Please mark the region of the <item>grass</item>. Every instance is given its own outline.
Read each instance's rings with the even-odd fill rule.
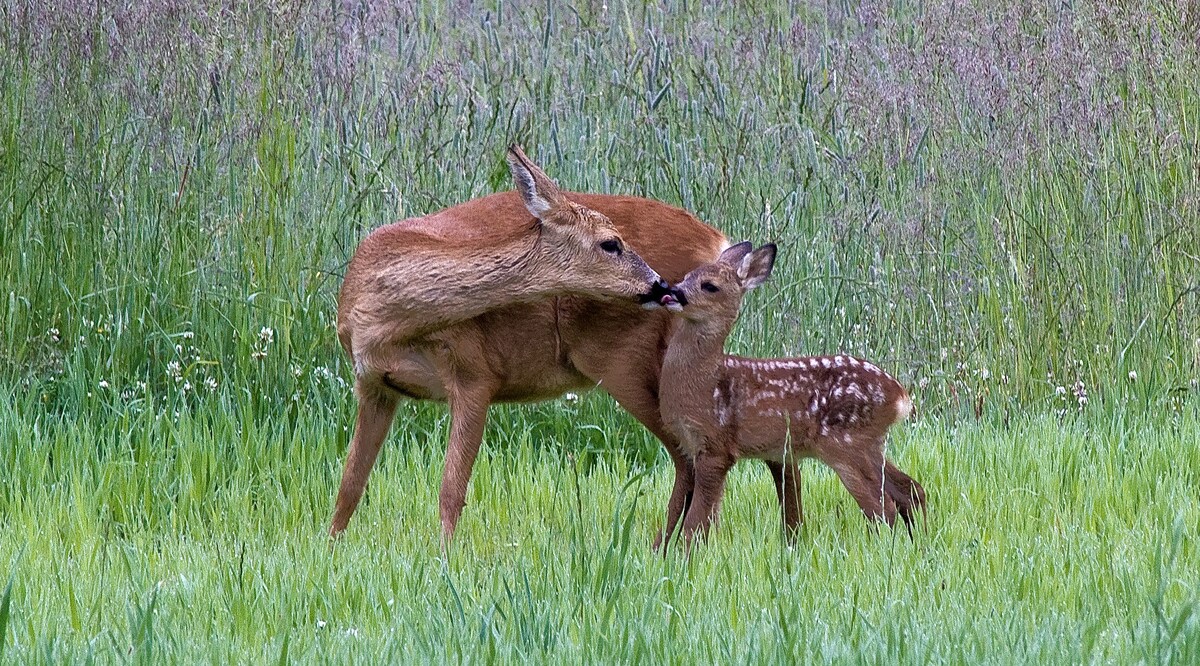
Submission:
[[[0,141],[0,581],[0,658],[22,662],[295,662],[356,660],[1098,662],[1200,662],[1196,543],[1200,402],[1200,187],[1197,17],[1167,5],[1025,7],[1022,3],[758,3],[753,8],[603,3],[593,5],[277,4],[253,10],[156,2],[62,8],[0,2]],[[457,540],[446,559],[437,546],[436,493],[448,416],[440,405],[405,404],[362,508],[334,551],[323,536],[353,417],[349,372],[332,330],[339,277],[358,240],[374,226],[510,187],[501,149],[518,140],[570,189],[643,194],[689,208],[733,237],[781,244],[775,277],[751,297],[730,346],[755,355],[851,351],[879,361],[913,388],[919,418],[896,431],[891,452],[931,493],[929,524],[914,537],[870,531],[831,473],[806,466],[807,525],[791,550],[779,536],[768,477],[754,464],[737,468],[715,538],[691,559],[648,552],[671,479],[660,445],[602,394],[494,411]]]
[[[789,661],[820,660],[990,662],[1146,661],[1189,664],[1200,652],[1196,584],[1200,424],[1193,410],[1173,429],[1121,415],[1083,419],[1021,418],[1007,427],[921,421],[897,431],[892,454],[931,490],[930,518],[911,540],[902,532],[872,532],[832,472],[808,464],[804,494],[808,522],[791,549],[779,534],[773,490],[762,466],[743,464],[734,471],[720,529],[689,561],[676,552],[663,559],[648,548],[670,480],[660,465],[647,468],[616,448],[591,460],[545,449],[551,443],[568,447],[575,434],[565,427],[540,446],[522,429],[497,427],[472,483],[467,514],[447,559],[437,543],[436,495],[440,476],[439,435],[401,431],[386,450],[368,498],[346,538],[331,550],[324,533],[342,436],[338,425],[312,415],[301,416],[290,439],[277,429],[257,430],[226,454],[220,416],[103,423],[90,432],[66,422],[42,422],[48,451],[4,460],[7,469],[22,469],[26,488],[9,489],[0,557],[14,577],[8,651],[31,660],[243,661],[392,658],[418,662],[451,659]],[[625,434],[621,418],[608,418],[604,431]],[[10,409],[2,416],[6,432],[19,416]]]

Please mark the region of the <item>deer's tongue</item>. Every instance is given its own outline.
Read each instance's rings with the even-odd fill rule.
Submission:
[[[637,296],[637,301],[644,306],[653,307],[659,305],[662,299],[673,292],[670,286],[665,280],[659,279],[652,284],[648,292]]]
[[[663,307],[668,307],[673,305],[681,307],[687,305],[687,298],[682,292],[676,289],[670,289],[661,295],[659,302]]]

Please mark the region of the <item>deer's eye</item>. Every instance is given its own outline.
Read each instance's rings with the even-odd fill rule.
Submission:
[[[712,293],[716,293],[720,291],[720,290],[717,286],[710,282],[703,282],[701,285],[701,289],[706,292]]]
[[[620,242],[616,240],[610,239],[611,240],[606,240],[600,243],[600,248],[605,252],[618,256],[622,255],[622,250]]]

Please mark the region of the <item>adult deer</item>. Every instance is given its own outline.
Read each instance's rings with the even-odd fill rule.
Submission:
[[[801,520],[799,474],[786,465],[804,457],[815,457],[833,468],[867,517],[893,525],[898,514],[910,527],[917,511],[925,508],[924,488],[883,456],[886,433],[893,424],[908,417],[913,403],[902,385],[872,363],[844,355],[777,359],[755,359],[725,355],[722,348],[735,322],[744,294],[768,279],[777,251],[771,243],[756,250],[746,241],[724,251],[716,262],[696,268],[661,301],[681,319],[665,353],[660,384],[660,401],[664,422],[694,466],[694,493],[682,526],[687,542],[704,533],[716,519],[728,471],[739,458],[760,458],[771,467],[789,534]]]
[[[351,260],[339,299],[338,337],[354,363],[359,410],[330,527],[331,536],[344,530],[358,504],[401,397],[447,401],[452,417],[439,503],[443,539],[450,540],[464,506],[467,485],[481,442],[490,403],[542,400],[598,384],[663,441],[675,464],[676,479],[668,510],[668,527],[676,524],[684,510],[691,481],[690,466],[661,422],[657,396],[659,368],[672,320],[665,312],[640,309],[637,300],[654,301],[665,289],[658,276],[678,280],[694,267],[715,259],[728,244],[723,235],[680,209],[642,198],[563,192],[514,145],[507,156],[517,191],[493,194],[423,217],[382,227],[366,237]]]

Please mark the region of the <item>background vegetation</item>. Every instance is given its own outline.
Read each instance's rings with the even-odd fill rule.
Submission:
[[[1200,661],[1198,589],[1200,333],[1200,13],[1191,2],[1038,5],[1010,2],[599,3],[275,2],[252,8],[213,2],[0,2],[0,388],[0,481],[0,620],[0,657],[31,661],[306,661],[346,657],[642,660]],[[374,226],[509,187],[502,146],[519,140],[567,188],[642,194],[686,207],[734,237],[781,244],[775,278],[752,298],[730,346],[755,355],[851,351],[880,361],[912,387],[920,412],[892,441],[895,458],[931,491],[930,524],[914,538],[868,531],[832,475],[811,468],[805,490],[809,523],[793,550],[776,534],[772,492],[759,468],[738,468],[715,543],[690,560],[647,552],[670,479],[657,443],[602,395],[495,411],[456,546],[444,561],[433,536],[446,412],[438,405],[406,404],[363,508],[335,552],[322,537],[355,408],[332,321],[340,275],[358,240]]]

